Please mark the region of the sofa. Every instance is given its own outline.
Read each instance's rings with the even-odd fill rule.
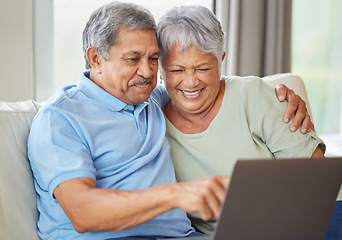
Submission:
[[[28,101],[12,103],[8,102],[0,102],[0,239],[9,240],[23,239],[28,240],[39,240],[36,223],[38,218],[38,212],[36,206],[36,193],[34,187],[32,174],[27,156],[27,140],[32,120],[42,104],[31,100]]]
[[[32,240],[39,240],[36,223],[38,218],[38,212],[36,206],[36,194],[32,174],[27,156],[27,140],[32,120],[43,104],[42,102],[38,102],[31,100],[18,102],[0,102],[0,239],[13,240],[19,239]],[[307,96],[304,84],[300,77],[290,73],[285,74],[278,74],[265,77],[265,81],[275,86],[279,83],[284,83],[289,87],[295,90],[307,103],[310,115],[311,113],[310,107],[307,100]],[[338,199],[342,199],[341,191]]]

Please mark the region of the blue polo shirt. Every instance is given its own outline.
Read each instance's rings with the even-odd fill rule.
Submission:
[[[89,79],[89,71],[81,74],[79,82],[75,85],[65,87],[57,92],[40,110],[33,121],[28,143],[28,153],[33,173],[37,195],[37,204],[40,214],[38,222],[39,234],[42,239],[105,239],[132,236],[168,236],[177,237],[189,235],[193,230],[185,212],[180,209],[175,209],[165,213],[145,223],[133,228],[117,232],[77,233],[53,195],[54,190],[61,182],[81,177],[88,177],[94,179],[98,188],[133,190],[143,189],[162,184],[176,183],[173,165],[170,157],[169,144],[165,136],[165,121],[161,108],[169,99],[165,94],[161,94],[160,89],[156,88],[149,99],[145,102],[136,106],[128,105],[100,88]]]

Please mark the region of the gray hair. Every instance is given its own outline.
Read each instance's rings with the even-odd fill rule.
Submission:
[[[156,35],[157,27],[153,15],[146,9],[141,6],[130,3],[112,2],[104,5],[92,13],[83,32],[83,52],[86,63],[86,69],[90,69],[90,65],[86,55],[87,47],[93,46],[102,56],[106,60],[110,59],[108,54],[110,47],[115,45],[117,40],[117,35],[120,28],[125,28],[131,30],[143,30],[148,29],[153,30]]]
[[[201,52],[213,54],[217,59],[221,60],[223,52],[224,34],[220,23],[212,11],[205,7],[198,5],[191,5],[189,6],[181,6],[175,7],[165,13],[161,18],[158,24],[158,42],[160,53],[160,61],[163,61],[168,51],[170,51],[175,43],[180,43],[180,51],[186,50],[191,44],[198,48]]]

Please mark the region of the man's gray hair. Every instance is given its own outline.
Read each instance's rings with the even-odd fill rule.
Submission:
[[[116,44],[118,32],[120,28],[125,28],[131,30],[145,30],[147,29],[152,30],[156,33],[156,23],[152,14],[146,9],[141,6],[130,3],[112,2],[104,5],[92,13],[83,32],[83,51],[87,69],[91,68],[86,55],[87,47],[93,46],[102,56],[105,60],[109,60],[109,49]]]
[[[224,33],[222,30],[221,24],[211,10],[203,6],[197,5],[190,5],[188,6],[181,6],[175,7],[165,13],[160,20],[158,24],[158,42],[160,53],[160,61],[163,61],[168,51],[170,51],[174,44],[176,43],[180,44],[180,51],[186,50],[191,44],[198,48],[201,52],[213,54],[217,59],[221,60],[223,52]]]

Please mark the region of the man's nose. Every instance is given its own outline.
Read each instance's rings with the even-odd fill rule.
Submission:
[[[141,61],[140,64],[139,68],[137,72],[138,75],[143,77],[146,78],[150,78],[152,77],[154,72],[153,70],[153,66],[148,60],[146,61]]]

